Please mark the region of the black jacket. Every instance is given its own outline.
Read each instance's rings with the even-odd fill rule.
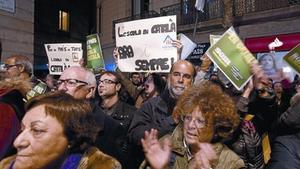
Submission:
[[[267,169],[299,169],[300,167],[300,132],[296,134],[279,136],[276,138],[272,148],[271,158],[268,164]]]
[[[124,127],[120,125],[118,121],[115,120],[111,117],[105,114],[98,104],[97,101],[93,100],[91,102],[92,110],[95,120],[98,126],[101,129],[96,139],[95,146],[105,153],[116,158],[117,160],[121,162],[122,165],[125,165],[126,161],[126,154],[123,150],[124,145],[126,145],[126,141],[127,139],[126,135],[127,133]]]
[[[175,107],[176,101],[172,98],[170,97],[169,92],[170,91],[166,90],[161,94],[163,95],[156,97],[150,99],[143,104],[143,105],[135,114],[129,129],[129,138],[131,142],[138,144],[140,144],[140,140],[144,137],[144,132],[152,129],[157,129],[160,137],[165,135],[171,132],[175,129],[176,125],[173,119],[172,114],[173,108]]]
[[[276,138],[274,144],[272,148],[271,158],[268,164],[267,168],[270,169],[296,169],[300,168],[300,130],[299,132],[300,126],[300,102],[298,102],[298,103],[292,106],[285,112],[280,116],[279,121],[279,126],[278,124],[279,129],[282,129],[281,135]]]
[[[131,144],[133,149],[131,162],[132,164],[131,168],[139,168],[139,166],[144,159],[144,154],[141,146],[140,141],[144,136],[144,132],[149,130],[153,128],[158,130],[158,133],[160,137],[166,134],[170,133],[175,129],[176,125],[173,119],[172,114],[173,109],[176,103],[174,99],[170,97],[168,90],[166,90],[161,94],[163,95],[152,98],[145,102],[139,110],[135,113],[128,132],[129,138]]]
[[[129,127],[129,126],[133,118],[134,113],[136,112],[136,108],[135,107],[128,104],[124,102],[119,100],[111,109],[114,109],[111,111],[113,111],[111,115],[110,116],[114,119],[119,122],[120,125],[124,127],[127,132]],[[103,109],[104,112],[107,110]]]

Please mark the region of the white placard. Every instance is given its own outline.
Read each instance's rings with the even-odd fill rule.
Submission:
[[[71,66],[80,66],[79,62],[83,55],[82,47],[82,43],[63,43],[59,44],[45,44],[45,47],[48,58],[49,64],[49,70],[50,74],[55,75],[59,75],[67,68]]]
[[[191,54],[197,45],[198,44],[196,44],[186,36],[183,34],[181,33],[177,36],[179,36],[180,42],[181,42],[183,46],[180,59],[184,60],[185,59]]]
[[[116,24],[116,45],[118,49],[120,56],[118,59],[118,66],[121,71],[126,72],[169,72],[172,64],[177,60],[177,49],[171,44],[173,40],[176,40],[176,15],[172,16],[169,16],[146,19],[127,22]]]
[[[15,11],[15,0],[0,0],[0,9],[3,10],[14,13]]]

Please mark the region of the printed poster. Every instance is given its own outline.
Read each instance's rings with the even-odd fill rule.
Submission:
[[[292,68],[298,73],[296,74],[300,74],[300,44],[299,44],[295,47],[289,52],[284,56],[283,60]]]
[[[105,66],[102,51],[100,41],[98,34],[93,34],[88,36],[87,37],[87,68],[92,69],[94,73],[98,73],[105,68]]]
[[[214,63],[223,73],[238,90],[241,90],[247,83],[250,79],[252,75],[250,66],[253,61],[256,61],[255,57],[251,53],[245,46],[236,33],[232,27],[225,32],[219,40],[215,42],[215,44],[210,47],[206,53],[209,57]]]

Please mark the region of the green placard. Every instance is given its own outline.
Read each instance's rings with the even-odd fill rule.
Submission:
[[[102,51],[100,41],[98,35],[99,34],[93,34],[88,36],[87,37],[87,68],[91,69],[95,72],[93,73],[98,73],[102,71],[105,67]]]
[[[214,63],[225,75],[238,90],[241,90],[251,77],[252,75],[250,66],[252,62],[256,60],[249,50],[245,46],[241,40],[232,27],[229,28],[215,44],[210,47],[206,53]]]
[[[26,99],[29,100],[34,97],[45,93],[47,89],[47,85],[43,82],[40,81],[37,85],[33,87],[34,88],[30,90],[26,95]]]
[[[298,73],[296,74],[300,74],[300,43],[295,47],[283,57],[283,60],[291,67]]]

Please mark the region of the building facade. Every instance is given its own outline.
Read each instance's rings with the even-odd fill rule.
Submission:
[[[36,70],[47,70],[47,66],[48,60],[45,49],[44,44],[53,43],[82,43],[83,50],[84,56],[86,53],[86,36],[97,32],[97,26],[96,22],[97,14],[97,8],[96,0],[90,0],[86,1],[78,0],[35,0],[34,31],[34,64]]]
[[[0,40],[2,44],[2,53],[1,62],[7,57],[13,54],[19,54],[28,56],[32,61],[34,60],[33,56],[34,50],[34,0],[0,0]]]
[[[105,58],[107,64],[112,63],[112,51],[115,46],[114,31],[114,24],[126,21],[159,16],[177,15],[177,33],[183,33],[195,42],[199,44],[205,43],[209,43],[209,34],[221,35],[231,26],[233,26],[241,38],[249,46],[251,51],[255,52],[255,48],[253,42],[257,42],[254,38],[266,38],[271,40],[273,38],[288,35],[294,39],[288,41],[293,41],[291,46],[300,42],[299,38],[300,30],[300,0],[275,0],[271,1],[267,0],[208,0],[205,2],[204,13],[197,11],[194,6],[195,0],[121,0],[98,0],[101,10],[99,24],[101,28],[100,33],[100,37]],[[267,52],[267,42],[259,44],[264,46],[260,52]],[[194,26],[198,13],[198,23],[196,26],[196,33],[193,37]],[[249,39],[254,41],[246,41]],[[285,50],[290,50],[286,48]]]

